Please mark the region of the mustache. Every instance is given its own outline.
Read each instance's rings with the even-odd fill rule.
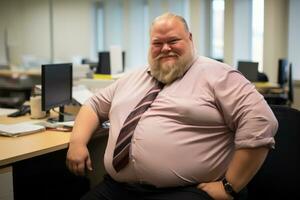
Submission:
[[[166,54],[162,53],[160,54],[154,59],[156,60],[160,59],[164,57],[173,56],[177,56],[178,58],[179,55],[173,52],[171,52]]]

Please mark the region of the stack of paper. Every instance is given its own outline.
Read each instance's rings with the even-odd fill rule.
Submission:
[[[37,132],[44,131],[45,129],[45,127],[40,125],[29,124],[23,123],[19,123],[15,124],[8,124],[10,125],[4,124],[0,124],[0,135],[15,137],[17,136],[24,135]]]
[[[5,116],[15,112],[19,110],[18,109],[6,108],[0,108],[0,116]]]
[[[79,85],[77,86],[73,86],[72,90],[72,94],[73,98],[74,99],[79,103],[82,105],[83,105],[86,100],[94,94],[83,85]]]

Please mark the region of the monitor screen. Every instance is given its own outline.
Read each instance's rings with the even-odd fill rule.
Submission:
[[[258,62],[251,62],[243,61],[239,61],[238,64],[238,69],[248,80],[252,82],[256,82],[258,77]]]
[[[63,108],[63,106],[68,104],[72,102],[72,63],[64,63],[62,64],[48,64],[42,65],[42,109],[43,111],[47,111],[53,108],[58,107]]]
[[[288,77],[288,60],[286,59],[279,59],[278,62],[278,83],[281,87],[285,87],[283,86],[287,83]]]
[[[96,68],[96,73],[99,74],[111,74],[111,69],[110,52],[108,51],[100,51],[102,52],[98,52],[98,64]],[[122,72],[124,72],[125,68],[125,53],[126,52],[122,51]]]
[[[96,69],[96,73],[99,74],[111,74],[110,63],[110,58],[108,50],[107,52],[99,52],[98,55],[98,64]]]

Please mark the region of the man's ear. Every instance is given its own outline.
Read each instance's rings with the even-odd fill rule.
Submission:
[[[192,33],[189,33],[189,38],[193,43],[193,40]]]

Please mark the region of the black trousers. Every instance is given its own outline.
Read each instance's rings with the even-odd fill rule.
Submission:
[[[191,200],[214,200],[205,192],[197,188],[196,185],[192,186],[179,187],[167,188],[157,188],[153,186],[148,185],[119,183],[112,179],[109,175],[105,175],[104,180],[94,188],[81,198],[81,200],[120,200],[124,199],[137,200],[186,200],[184,199]]]

